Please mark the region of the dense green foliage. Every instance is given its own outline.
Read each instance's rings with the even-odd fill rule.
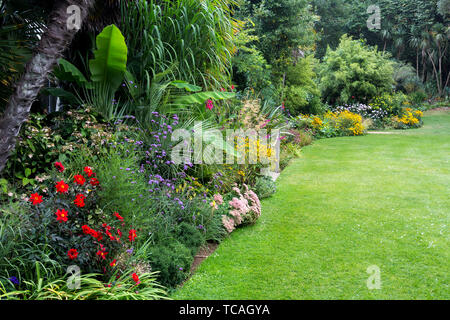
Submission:
[[[323,110],[321,100],[321,94],[317,84],[317,77],[314,70],[317,64],[315,60],[312,56],[308,56],[287,69],[286,84],[284,95],[285,106],[293,116],[299,113],[314,114],[321,113]]]
[[[329,49],[326,54],[320,72],[321,81],[320,85],[323,95],[327,102],[332,103],[348,103],[355,100],[362,102],[367,102],[379,94],[391,90],[393,83],[393,65],[388,59],[387,55],[374,49],[367,48],[360,41],[352,39],[344,35],[337,49],[333,50]]]
[[[362,255],[330,254],[326,251],[354,231],[354,226],[365,220],[383,241],[389,235],[375,225],[380,217],[391,224],[390,211],[370,216],[373,204],[360,198],[365,207],[350,221],[353,229],[341,230],[351,201],[361,196],[361,175],[371,190],[387,190],[369,174],[351,168],[368,168],[398,160],[395,152],[380,150],[378,144],[386,140],[363,137],[370,129],[416,129],[424,126],[423,113],[428,108],[448,106],[448,48],[448,0],[380,0],[381,30],[368,28],[370,1],[278,0],[114,0],[96,1],[78,33],[67,34],[62,0],[0,0],[0,117],[9,103],[0,127],[1,168],[7,162],[0,175],[0,299],[162,299],[190,277],[201,254],[225,240],[225,248],[243,248],[247,255],[237,278],[236,269],[217,288],[233,288],[237,297],[245,297],[239,287],[248,287],[248,273],[255,280],[253,294],[262,298],[261,276],[283,284],[274,297],[293,297],[301,285],[310,297],[318,297],[309,284],[300,284],[292,290],[292,264],[299,265],[298,247],[306,258],[318,241],[327,245],[314,256],[340,257],[350,264]],[[273,179],[299,157],[306,161],[294,163],[293,182],[287,187],[281,183],[282,200]],[[334,239],[322,239],[305,223],[309,215],[324,225]],[[412,134],[417,149],[425,142],[419,134],[400,132],[393,151],[412,155],[399,139]],[[49,41],[38,40],[68,38],[57,64]],[[408,174],[404,181],[393,181],[400,191],[414,184],[410,168],[395,167],[396,172]],[[73,290],[68,282],[73,264],[81,268],[80,288]],[[297,165],[311,160],[339,171],[338,175]],[[226,277],[232,259],[241,256],[225,251],[220,270]],[[329,225],[329,209],[316,205],[330,202],[327,193],[337,202],[333,223]],[[239,244],[232,232],[245,228],[259,232],[250,243],[237,231]],[[317,260],[311,259],[297,272],[316,273]],[[334,294],[331,277],[321,276],[330,292],[322,296],[341,297],[349,294]],[[404,208],[417,210],[433,206],[415,204],[401,202]],[[342,187],[342,177],[354,174],[353,186]],[[276,206],[262,207],[259,199],[272,197]],[[366,240],[355,237],[359,248],[374,249]],[[357,164],[369,153],[378,163]],[[312,148],[302,149],[318,139],[337,138],[330,142],[318,142]],[[228,140],[232,129],[247,136]],[[9,141],[14,141],[15,128],[21,128],[15,148]],[[187,293],[199,279],[195,277],[187,283]],[[248,129],[263,133],[257,141]],[[14,90],[16,80],[19,88],[32,88],[29,92]],[[308,179],[315,175],[313,188],[308,189]],[[44,65],[26,61],[54,60]],[[309,151],[327,147],[315,156]],[[278,267],[268,269],[264,259]],[[354,276],[358,269],[344,267]],[[403,269],[405,265],[395,263],[393,268]],[[421,286],[416,284],[417,293],[424,294]],[[201,295],[203,287],[190,296]],[[345,288],[357,293],[347,282]],[[236,290],[233,280],[240,279]]]

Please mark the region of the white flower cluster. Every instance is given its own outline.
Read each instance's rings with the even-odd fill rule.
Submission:
[[[348,105],[346,104],[342,106],[335,107],[334,109],[335,113],[336,111],[341,112],[345,110],[354,113],[361,115],[364,118],[369,118],[373,120],[380,120],[388,116],[388,112],[382,109],[372,107],[372,106],[359,103],[359,104]]]

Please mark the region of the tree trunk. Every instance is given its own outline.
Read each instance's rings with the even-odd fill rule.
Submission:
[[[437,88],[438,90],[438,94],[439,96],[443,95],[440,93],[442,92],[441,89],[439,79],[439,75],[438,71],[436,67],[436,65],[432,56],[430,52],[428,52],[430,60],[432,64],[433,69],[433,73],[435,77],[436,81]]]
[[[420,79],[419,74],[419,51],[417,48],[416,53],[416,73],[417,79]]]
[[[18,82],[16,83],[14,92],[10,98],[2,119],[0,119],[0,173],[4,168],[11,152],[15,147],[16,141],[22,125],[27,120],[32,103],[36,100],[38,93],[45,84],[48,76],[57,62],[71,42],[77,30],[69,30],[67,26],[67,22],[72,13],[67,13],[68,7],[72,5],[79,6],[81,13],[80,18],[80,22],[84,21],[89,11],[95,3],[95,0],[64,0],[58,2],[50,15],[48,24],[46,29],[42,36],[37,48],[30,61],[26,64],[24,73]]]

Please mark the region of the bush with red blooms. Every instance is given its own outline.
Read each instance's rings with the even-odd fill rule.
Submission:
[[[33,213],[33,224],[31,228],[37,237],[44,243],[48,243],[54,250],[54,259],[68,265],[78,265],[84,273],[92,272],[110,274],[121,270],[115,270],[117,258],[126,251],[131,249],[139,234],[135,227],[129,226],[119,212],[105,212],[97,206],[97,191],[101,186],[101,182],[97,179],[93,168],[86,166],[83,171],[69,177],[65,168],[62,163],[56,162],[54,166],[52,182],[42,191],[38,191],[31,194],[28,199]]]

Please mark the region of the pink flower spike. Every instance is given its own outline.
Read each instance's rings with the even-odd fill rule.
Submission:
[[[214,107],[213,101],[210,99],[208,99],[206,103],[206,108],[211,111]]]

